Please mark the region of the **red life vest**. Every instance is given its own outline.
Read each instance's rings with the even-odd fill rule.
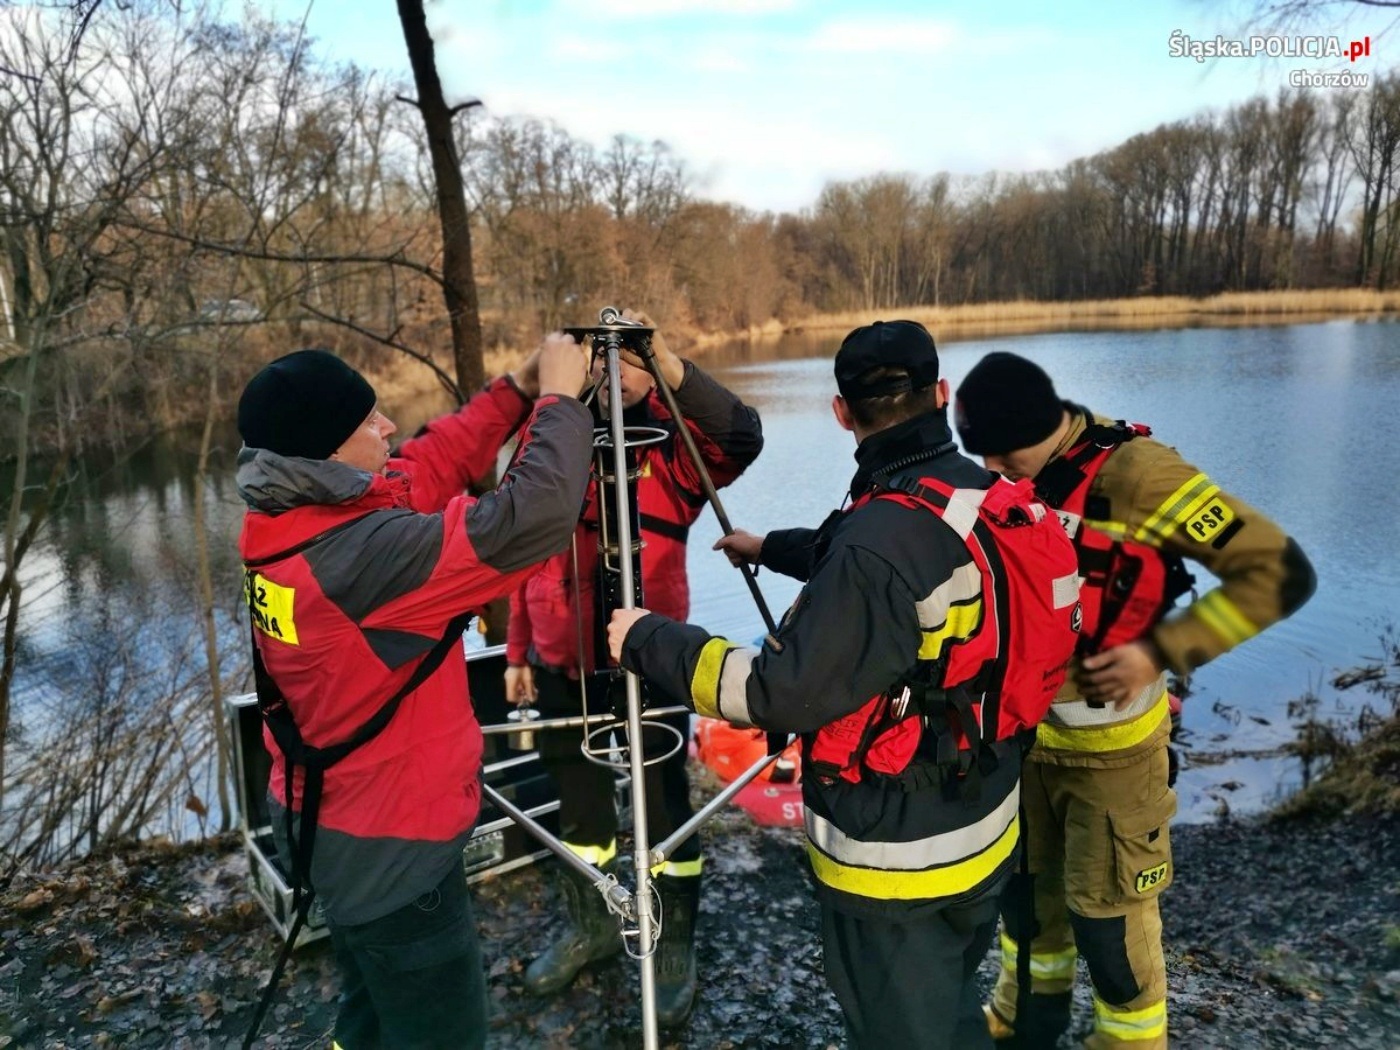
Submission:
[[[1013,483],[1002,478],[986,490],[957,490],[937,478],[898,477],[852,504],[853,511],[875,497],[934,512],[954,529],[966,544],[980,577],[980,610],[967,631],[952,633],[934,652],[922,652],[918,663],[890,689],[817,732],[807,755],[817,777],[859,782],[865,769],[896,777],[918,764],[938,767],[944,773],[966,774],[978,763],[985,775],[996,758],[985,745],[1014,737],[1041,721],[1064,681],[1081,622],[1075,550],[1052,512],[1036,497],[1029,481]]]
[[[1084,518],[1104,519],[1110,511],[1089,507],[1089,491],[1097,475],[1112,454],[1127,441],[1151,435],[1149,426],[1119,421],[1112,425],[1095,424],[1091,419],[1079,443],[1042,470],[1035,480],[1036,495],[1059,512],[1060,519],[1078,552],[1085,620],[1078,648],[1080,656],[1090,655],[1146,636],[1194,581],[1181,557],[1126,538],[1120,540],[1085,523]]]

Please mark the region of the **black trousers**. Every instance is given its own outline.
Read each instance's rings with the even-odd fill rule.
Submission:
[[[582,730],[554,729],[537,733],[540,758],[559,788],[561,839],[572,845],[606,847],[614,840],[618,829],[613,772],[589,761],[581,754]],[[646,769],[647,820],[648,838],[655,845],[693,815],[686,764],[689,738],[689,713],[658,720],[677,728],[687,745],[671,757]],[[578,716],[581,712],[578,683],[561,673],[536,667],[533,672],[538,696],[537,705],[543,718]],[[679,847],[670,860],[678,862],[694,860],[700,856],[699,835],[694,835]],[[672,735],[650,730],[644,738],[649,753],[660,753],[675,743]],[[607,712],[608,705],[596,680],[590,683],[589,706],[590,713]],[[603,737],[594,737],[594,749],[606,745]]]
[[[933,1050],[990,1050],[993,1046],[981,1008],[975,975],[994,938],[997,914],[997,896],[993,892],[968,903],[953,905],[927,918],[899,922],[850,917],[822,903],[822,935],[826,978],[844,1012],[851,1046],[857,1050],[889,1050],[906,1047]]]
[[[343,1050],[479,1050],[484,1047],[487,1025],[487,1001],[479,942],[463,871],[456,865],[437,887],[400,909],[368,924],[330,927],[332,942],[342,978],[342,988],[334,1042]]]

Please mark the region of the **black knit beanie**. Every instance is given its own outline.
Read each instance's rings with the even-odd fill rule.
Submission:
[[[999,455],[1036,445],[1053,433],[1062,420],[1064,408],[1049,376],[1036,364],[1012,353],[999,351],[988,354],[970,371],[956,391],[955,420],[964,451],[976,455]]]
[[[266,449],[284,456],[328,459],[368,417],[377,401],[373,388],[364,377],[332,353],[321,349],[306,349],[289,354],[268,364],[251,379],[241,395],[238,408],[238,428],[245,445],[251,448]]]

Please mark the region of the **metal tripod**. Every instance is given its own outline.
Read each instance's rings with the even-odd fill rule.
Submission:
[[[660,933],[660,911],[652,880],[652,869],[665,863],[683,842],[779,756],[788,739],[770,735],[768,752],[658,846],[648,844],[645,766],[669,758],[686,743],[684,736],[666,753],[647,759],[643,740],[644,722],[661,715],[688,711],[684,706],[644,711],[639,677],[625,670],[626,720],[607,715],[533,721],[527,724],[532,732],[583,725],[585,756],[592,758],[590,738],[625,726],[627,762],[631,785],[635,890],[630,892],[615,879],[577,856],[563,842],[488,785],[483,784],[484,795],[500,810],[596,888],[620,922],[629,954],[640,961],[643,1044],[646,1050],[655,1050],[659,1046],[653,953]],[[603,308],[597,327],[565,329],[576,338],[591,338],[596,354],[600,347],[605,358],[610,407],[609,419],[617,531],[616,548],[625,554],[616,559],[622,609],[636,608],[633,551],[639,537],[633,535],[631,497],[626,480],[628,470],[619,363],[624,348],[638,355],[650,371],[726,536],[734,531],[704,463],[657,362],[651,343],[652,329],[624,319],[616,309]],[[749,565],[742,565],[748,586],[768,630],[769,644],[776,646],[776,627]],[[487,733],[517,732],[518,725],[484,727]]]

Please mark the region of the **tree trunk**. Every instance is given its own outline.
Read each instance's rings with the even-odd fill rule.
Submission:
[[[485,382],[478,297],[474,276],[470,228],[463,181],[453,133],[454,110],[446,105],[435,63],[434,45],[427,28],[422,0],[396,0],[418,95],[417,105],[426,129],[436,188],[436,202],[443,238],[443,291],[450,322],[457,384],[465,397],[482,387]]]
[[[218,354],[211,356],[206,411],[193,490],[193,521],[200,606],[200,619],[204,642],[211,701],[211,731],[216,744],[216,778],[220,815],[220,831],[229,831],[232,811],[228,789],[230,774],[230,743],[223,714],[223,697],[212,574],[210,563],[206,515],[206,490],[209,454],[218,398]]]
[[[443,290],[450,321],[457,386],[465,399],[484,385],[485,380],[478,296],[474,277],[471,236],[462,175],[453,132],[455,109],[447,107],[435,63],[434,45],[427,28],[422,0],[398,0],[398,9],[418,94],[418,107],[426,129],[436,191],[436,201],[443,237]],[[509,603],[503,599],[491,604],[484,615],[488,644],[505,643]],[[493,471],[478,483],[481,489],[494,488],[496,481]]]

